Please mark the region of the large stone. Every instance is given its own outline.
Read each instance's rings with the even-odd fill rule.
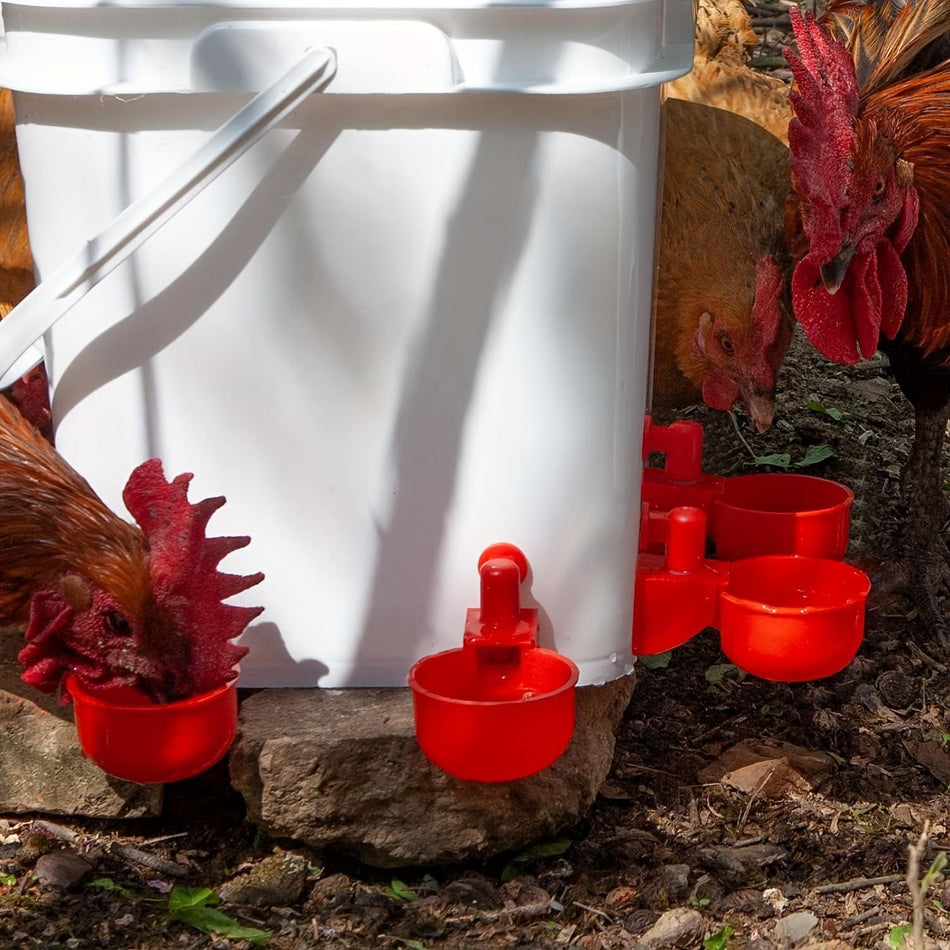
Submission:
[[[238,737],[231,755],[232,782],[246,800],[249,818],[269,834],[337,850],[377,867],[446,863],[483,858],[553,834],[586,812],[611,766],[616,729],[633,692],[633,675],[602,686],[578,688],[574,739],[563,756],[545,771],[510,783],[488,784],[460,781],[442,772],[425,758],[415,739],[411,696],[408,689],[267,689],[248,698],[241,706]]]
[[[162,787],[137,785],[110,777],[81,755],[71,709],[62,706],[57,698],[40,693],[20,681],[21,668],[15,657],[22,645],[22,630],[0,629],[0,787],[0,814],[36,813],[110,818],[151,816],[161,813]]]

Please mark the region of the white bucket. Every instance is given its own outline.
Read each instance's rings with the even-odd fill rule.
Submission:
[[[659,84],[689,70],[693,50],[689,0],[477,4],[463,0],[412,6],[301,2],[27,1],[0,4],[6,31],[0,83],[13,89],[32,249],[41,281],[189,156],[240,106],[311,47],[329,48],[337,60],[334,77],[249,149],[131,256],[95,285],[45,337],[58,448],[117,512],[128,473],[147,457],[160,456],[168,473],[195,472],[191,498],[225,494],[229,502],[211,521],[212,534],[251,534],[253,542],[223,565],[237,574],[264,570],[267,579],[240,599],[267,609],[246,634],[242,686],[403,685],[416,658],[460,645],[466,608],[478,603],[478,554],[493,541],[510,541],[525,551],[532,568],[525,605],[541,608],[540,640],[578,663],[582,683],[603,682],[629,671],[657,186]]]

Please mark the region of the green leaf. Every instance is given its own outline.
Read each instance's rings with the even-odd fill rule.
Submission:
[[[888,939],[890,947],[894,950],[899,950],[904,946],[907,935],[911,933],[913,928],[911,924],[905,924],[893,927],[889,932]]]
[[[192,907],[200,907],[217,905],[220,899],[212,889],[205,887],[192,888],[175,886],[169,896],[168,903],[169,911],[174,915],[180,910]]]
[[[268,942],[271,932],[244,925],[213,907],[202,905],[186,905],[172,913],[173,918],[191,926],[204,933],[217,935],[233,939],[245,939],[256,945],[263,946]]]
[[[110,892],[114,892],[128,897],[131,893],[129,890],[113,881],[110,877],[100,877],[89,882],[87,886]]]
[[[753,460],[753,464],[757,466],[767,466],[788,469],[791,464],[791,457],[790,453],[780,453],[761,456],[756,456]]]
[[[811,466],[819,463],[835,455],[834,450],[827,444],[809,446],[804,457],[800,460],[794,463],[795,467],[802,468]]]
[[[725,950],[731,937],[735,931],[731,926],[726,925],[717,933],[703,941],[704,950]]]
[[[17,880],[15,875],[11,873],[0,873],[0,885],[7,886],[11,886],[15,885]]]
[[[721,685],[727,675],[739,669],[732,663],[714,664],[705,670],[704,677],[710,684],[717,685]]]
[[[947,856],[946,852],[940,851],[935,857],[931,865],[926,872],[921,882],[922,890],[925,894],[928,889],[941,875],[947,864]]]
[[[393,879],[385,892],[391,897],[409,902],[416,901],[420,899],[418,894],[399,879]]]
[[[809,409],[823,414],[828,416],[834,420],[841,422],[845,414],[840,410],[836,408],[826,406],[815,400],[805,399],[805,407]]]
[[[558,838],[536,844],[515,856],[504,868],[501,875],[501,880],[506,883],[523,873],[529,867],[539,860],[549,857],[559,856],[565,853],[573,843],[571,839]]]
[[[672,651],[665,652],[646,656],[640,656],[637,658],[642,665],[648,669],[664,669],[668,667],[670,663],[672,655]]]

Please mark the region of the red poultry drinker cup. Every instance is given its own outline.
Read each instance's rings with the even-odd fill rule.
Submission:
[[[170,472],[195,472],[195,493],[228,498],[212,524],[217,534],[251,536],[248,548],[229,554],[222,569],[267,578],[234,604],[267,606],[243,637],[242,687],[402,686],[417,659],[454,648],[460,612],[471,602],[472,561],[495,538],[514,538],[532,556],[532,597],[559,648],[577,664],[580,684],[604,683],[633,670],[630,636],[642,464],[639,455],[648,380],[661,84],[690,70],[694,30],[689,0],[437,1],[419,6],[302,0],[285,7],[266,0],[145,3],[138,0],[0,2],[5,28],[0,60],[3,85],[13,90],[31,246],[42,283],[0,325],[0,377],[38,340],[48,358],[57,449],[120,516],[123,481],[144,458],[159,457]],[[466,699],[456,697],[442,711],[462,719]]]
[[[574,729],[577,668],[565,655],[537,646],[538,610],[521,607],[519,587],[527,575],[527,563],[521,551],[512,545],[496,545],[486,549],[479,562],[481,605],[468,611],[462,647],[422,658],[410,670],[409,683],[413,693],[417,739],[424,753],[435,764],[456,778],[486,782],[499,782],[520,779],[548,767],[566,750]]]

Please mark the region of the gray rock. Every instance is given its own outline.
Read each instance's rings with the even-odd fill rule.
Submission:
[[[664,913],[651,928],[638,938],[637,946],[649,950],[677,945],[683,942],[691,942],[699,938],[703,931],[703,917],[699,911],[687,908],[675,908]]]
[[[487,857],[553,834],[588,810],[611,765],[616,729],[632,694],[635,679],[631,675],[602,686],[580,688],[577,692],[577,722],[573,741],[561,759],[539,774],[508,783],[487,784],[458,781],[428,762],[415,740],[411,696],[408,689],[300,689],[266,690],[249,697],[241,706],[239,733],[231,755],[231,780],[246,800],[249,818],[268,833],[347,853],[368,864],[381,867],[447,863]]]
[[[34,873],[38,882],[45,888],[57,891],[65,891],[77,886],[93,873],[93,865],[76,852],[68,850],[57,850],[40,856],[35,865]]]
[[[142,786],[112,778],[83,756],[79,747],[71,709],[61,705],[56,697],[40,693],[20,681],[21,668],[15,656],[22,646],[22,631],[0,628],[0,776],[0,814],[42,813],[103,818],[154,816],[161,812],[162,789],[155,786]]]
[[[656,910],[664,910],[677,903],[689,892],[689,880],[690,866],[681,865],[666,865],[659,868],[652,874],[644,886],[640,896],[642,906]]]
[[[818,918],[812,913],[808,911],[802,911],[782,917],[776,922],[773,933],[773,939],[784,945],[794,945],[804,940],[818,924]]]
[[[239,875],[219,887],[220,898],[227,903],[242,904],[260,907],[283,906],[295,903],[303,895],[308,871],[308,865],[306,859],[296,854],[278,849],[275,853],[259,862],[248,872]]]

